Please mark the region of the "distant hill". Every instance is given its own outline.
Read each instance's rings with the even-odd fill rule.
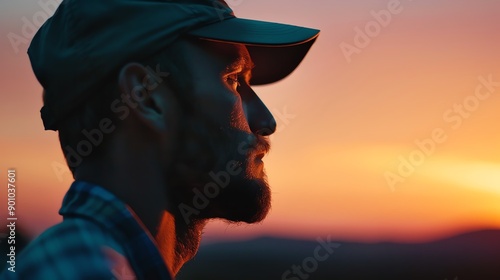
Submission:
[[[330,280],[334,279],[407,280],[415,279],[430,280],[500,280],[500,230],[485,230],[460,235],[432,242],[416,244],[380,243],[373,244],[337,241],[338,248],[331,246],[331,255],[316,241],[293,240],[267,237],[247,241],[212,244],[202,246],[194,260],[185,265],[178,276],[177,280],[278,280],[282,279],[295,280]],[[293,270],[292,265],[300,266],[299,270]]]

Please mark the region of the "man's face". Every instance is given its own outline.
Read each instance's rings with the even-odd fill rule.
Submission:
[[[276,122],[269,111],[249,85],[253,65],[246,46],[205,41],[195,41],[181,40],[174,48],[176,69],[172,78],[180,82],[184,101],[190,109],[186,109],[183,117],[181,142],[178,151],[179,162],[188,162],[192,165],[202,166],[202,171],[195,174],[186,173],[184,180],[178,195],[180,202],[196,210],[189,213],[189,220],[201,218],[222,218],[232,221],[256,222],[264,219],[270,208],[270,190],[267,183],[262,158],[270,149],[267,137],[276,130]]]

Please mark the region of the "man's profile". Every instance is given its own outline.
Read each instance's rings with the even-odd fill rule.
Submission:
[[[4,271],[5,279],[116,279],[125,274],[132,279],[173,279],[183,264],[195,255],[201,239],[202,229],[210,219],[219,218],[234,222],[254,223],[264,220],[270,208],[271,192],[267,183],[262,159],[271,148],[267,138],[276,130],[276,123],[272,115],[250,86],[267,84],[283,79],[298,66],[319,34],[318,30],[288,25],[236,18],[225,1],[203,0],[176,1],[154,0],[64,0],[54,15],[41,28],[35,36],[28,51],[34,72],[44,90],[41,114],[45,129],[58,131],[60,144],[75,180],[66,194],[60,212],[64,220],[40,235],[18,257],[19,264],[15,273]]]

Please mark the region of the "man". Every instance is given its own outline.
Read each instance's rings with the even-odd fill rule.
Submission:
[[[153,0],[64,0],[52,18],[45,23],[35,36],[28,51],[34,71],[44,90],[44,104],[41,113],[46,130],[58,130],[62,149],[75,180],[65,197],[60,212],[63,222],[45,231],[26,248],[18,258],[16,272],[4,271],[5,279],[172,279],[186,261],[194,256],[198,248],[203,227],[209,219],[220,218],[235,222],[255,223],[264,219],[270,207],[270,190],[267,184],[262,159],[269,149],[268,136],[276,130],[276,123],[270,112],[252,89],[251,85],[268,84],[282,79],[294,70],[306,54],[320,32],[313,29],[236,18],[225,2],[209,0],[175,1]]]

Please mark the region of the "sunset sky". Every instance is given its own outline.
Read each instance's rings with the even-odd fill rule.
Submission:
[[[272,189],[273,203],[271,214],[262,224],[237,226],[219,222],[210,223],[205,232],[206,240],[275,235],[304,238],[324,236],[361,241],[424,241],[474,229],[500,228],[500,16],[500,1],[479,0],[367,1],[232,0],[228,2],[239,17],[288,23],[321,29],[321,35],[299,68],[287,78],[275,84],[254,88],[275,115],[279,129],[271,138],[272,151],[264,160]],[[61,220],[57,213],[63,196],[72,181],[59,147],[56,133],[44,131],[39,115],[42,90],[31,70],[26,50],[32,35],[27,21],[36,23],[45,12],[39,4],[50,0],[11,1],[5,0],[0,3],[0,99],[0,181],[6,182],[6,168],[16,168],[18,179],[18,223],[33,236]],[[16,46],[11,43],[12,33],[24,39]],[[1,205],[6,205],[6,189],[1,187]],[[6,214],[2,208],[0,217],[3,221]]]

